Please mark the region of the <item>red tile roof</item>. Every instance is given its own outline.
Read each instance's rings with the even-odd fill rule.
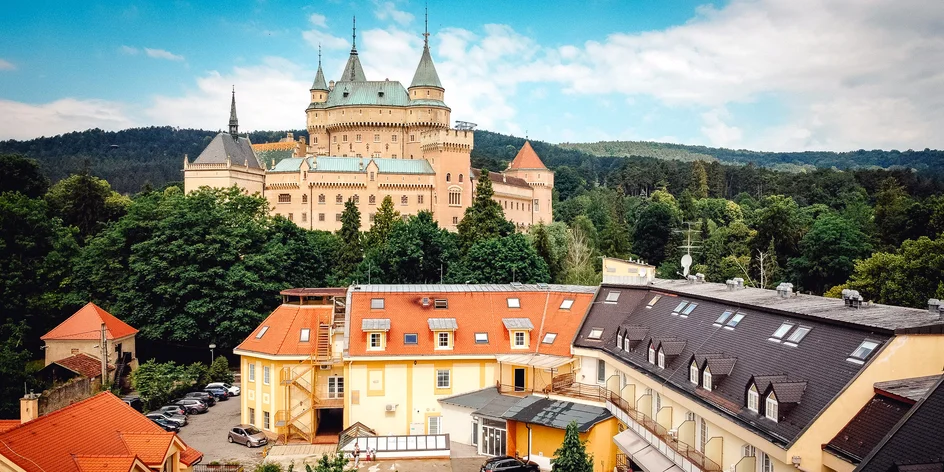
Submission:
[[[187,449],[186,445],[172,433],[166,433],[154,423],[109,392],[104,392],[0,433],[0,454],[27,472],[84,472],[74,457],[103,455],[153,457],[164,437],[177,442],[182,449]]]
[[[0,420],[0,433],[2,433],[18,426],[21,424],[21,421],[17,419],[18,420]]]
[[[74,459],[76,466],[80,472],[127,472],[131,471],[137,459],[135,456],[125,455],[86,455],[82,456],[75,456]]]
[[[119,339],[136,333],[139,331],[120,320],[96,305],[90,302],[39,339],[46,340],[100,340],[101,323],[106,324],[106,336],[107,340]]]
[[[529,141],[526,141],[509,166],[512,169],[547,169],[532,147]]]
[[[58,360],[52,363],[61,366],[80,375],[90,378],[94,378],[101,375],[101,360],[85,353],[79,353],[63,359]],[[107,366],[109,371],[115,370],[115,366],[110,364]]]
[[[120,432],[121,439],[125,444],[129,451],[134,451],[139,458],[148,465],[152,466],[161,464],[164,460],[170,448],[176,437],[176,433],[160,431],[162,432]]]
[[[315,348],[318,323],[332,324],[334,305],[295,305],[283,304],[277,308],[235,349],[271,355],[310,355]],[[300,342],[300,335],[302,327],[310,329],[310,342]],[[269,327],[261,337],[257,337],[265,327]]]
[[[469,290],[449,292],[424,292],[420,291],[388,292],[357,291],[353,293],[350,308],[351,315],[349,352],[351,356],[482,355],[538,353],[570,357],[570,344],[580,326],[594,295],[592,292],[545,291]],[[434,335],[428,324],[428,318],[454,318],[458,327],[455,332],[453,350],[435,350]],[[364,319],[390,319],[390,329],[387,334],[387,345],[385,351],[367,351],[367,333],[361,329]],[[528,349],[511,349],[510,333],[502,321],[508,318],[527,318],[533,325]],[[424,307],[421,301],[425,297],[433,299],[448,299],[448,309],[435,309],[433,301]],[[415,333],[419,336],[417,345],[404,345],[404,333]],[[384,298],[384,310],[372,310],[369,305],[372,298]],[[488,333],[488,344],[475,344],[475,333]],[[556,333],[557,337],[552,344],[542,344],[545,333]],[[519,298],[521,308],[509,308],[507,298]],[[561,310],[560,306],[565,299],[575,300],[570,310]]]

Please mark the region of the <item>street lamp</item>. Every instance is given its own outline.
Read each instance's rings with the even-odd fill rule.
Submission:
[[[210,343],[209,348],[211,352],[211,364],[213,363],[214,357],[214,350],[216,347],[216,345],[215,344],[211,344]]]

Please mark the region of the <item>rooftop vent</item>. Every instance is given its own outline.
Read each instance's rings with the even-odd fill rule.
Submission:
[[[705,275],[702,273],[696,273],[695,276],[698,283],[704,283],[705,281]]]
[[[696,275],[688,275],[686,278],[689,284],[695,284],[697,280],[698,279]]]
[[[928,309],[929,313],[933,314],[938,315],[940,314],[941,300],[933,298],[928,300]]]
[[[730,279],[726,280],[725,284],[728,291],[733,291],[736,289],[736,285],[734,281]]]
[[[538,288],[546,290],[550,287],[549,286],[547,283],[538,283],[536,284]]]
[[[744,287],[744,279],[742,278],[736,278],[732,279],[735,284],[735,288],[738,289],[743,289]]]
[[[518,288],[522,287],[522,283],[520,282],[514,281],[509,284],[512,286]]]
[[[849,289],[845,289],[841,291],[845,306],[852,308],[859,308],[862,304],[862,297],[858,291]]]
[[[430,298],[428,297],[423,297],[421,301],[422,305],[422,306],[426,307],[430,305]]]
[[[778,285],[776,289],[778,295],[782,298],[789,298],[793,293],[793,284],[791,283],[785,282]]]

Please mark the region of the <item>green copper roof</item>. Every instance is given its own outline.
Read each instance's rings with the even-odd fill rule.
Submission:
[[[289,157],[278,161],[274,168],[267,171],[271,173],[282,172],[296,172],[300,169],[301,163],[307,158],[299,158]]]
[[[423,52],[410,87],[432,87],[443,88],[437,72],[435,68],[429,51],[428,42],[424,46]]]
[[[406,106],[410,104],[408,93],[398,81],[356,81],[354,82],[338,82],[333,90],[329,92],[327,101],[323,103],[311,103],[308,108],[326,108],[338,106],[361,105]]]
[[[265,166],[271,166],[273,161],[277,164],[285,159],[292,158],[295,151],[291,149],[286,150],[265,150],[255,151],[255,153],[260,162]]]
[[[433,174],[435,173],[427,160],[423,159],[402,159],[374,158],[373,161],[377,164],[379,173],[400,174]]]
[[[449,108],[444,102],[440,100],[426,99],[414,99],[410,101],[410,106],[431,106],[442,107]]]
[[[366,173],[370,162],[376,163],[380,174],[418,174],[431,175],[435,173],[427,160],[421,159],[416,160],[406,159],[343,157],[308,157],[306,158],[285,158],[278,162],[274,168],[268,171],[272,173],[285,172],[298,172],[302,162],[307,160],[308,165],[312,172],[359,173]]]
[[[355,45],[352,49],[348,60],[338,82],[363,81],[367,80],[360,62]]]
[[[327,86],[322,68],[320,62],[316,74],[311,90],[322,90],[327,91],[329,90]]]

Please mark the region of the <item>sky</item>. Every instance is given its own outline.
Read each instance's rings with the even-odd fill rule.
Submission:
[[[558,143],[610,140],[641,140],[775,151],[944,148],[944,7],[939,0],[733,0],[709,3],[699,0],[468,1],[428,0],[430,47],[454,120],[475,122],[482,129]],[[325,0],[318,2],[271,0],[117,2],[103,1],[33,2],[8,1],[0,18],[0,139],[26,139],[94,128],[110,130],[165,125],[215,130],[227,127],[231,89],[235,87],[241,131],[303,129],[320,44],[326,79],[338,79],[351,47],[352,17],[357,16],[357,48],[368,80],[397,80],[408,86],[422,52],[425,0]]]

